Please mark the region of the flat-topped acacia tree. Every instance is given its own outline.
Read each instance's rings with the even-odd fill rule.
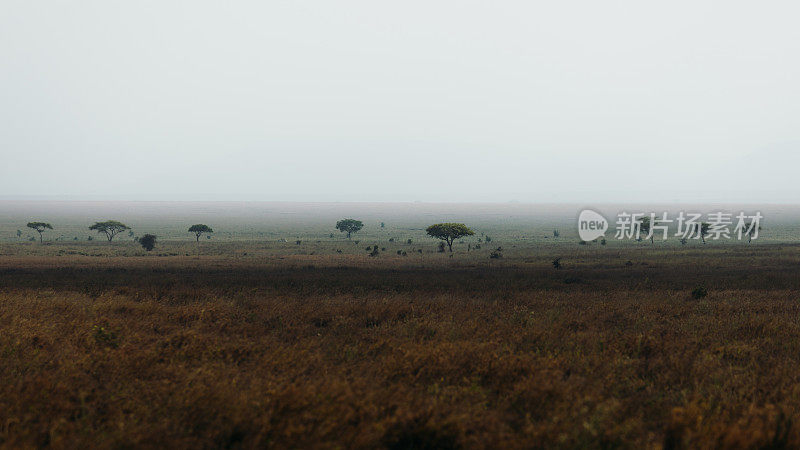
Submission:
[[[452,243],[457,239],[467,236],[474,235],[474,232],[463,223],[440,223],[429,226],[426,230],[427,234],[433,237],[443,240],[447,243],[450,252],[452,252]]]
[[[104,222],[97,222],[93,225],[88,228],[91,230],[97,231],[105,234],[109,242],[113,241],[114,236],[123,231],[131,229],[128,226],[118,221],[109,220]]]
[[[363,222],[359,220],[351,219],[342,219],[337,222],[335,228],[341,231],[347,233],[347,238],[350,239],[352,234],[362,229],[363,227]]]
[[[25,225],[29,228],[33,229],[39,233],[40,237],[40,243],[42,243],[43,239],[42,235],[44,231],[48,229],[52,230],[53,228],[51,224],[43,222],[30,222]],[[19,237],[22,233],[18,230],[17,234]]]
[[[195,233],[196,237],[196,241],[199,242],[199,239],[203,233],[213,233],[213,229],[205,224],[196,224],[191,226],[188,230],[188,232]]]

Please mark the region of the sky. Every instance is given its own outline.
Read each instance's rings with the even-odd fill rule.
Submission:
[[[800,203],[800,125],[800,3],[788,1],[753,2],[731,1],[433,1],[319,0],[221,1],[3,0],[0,22],[0,198],[49,199],[499,202],[696,202]]]

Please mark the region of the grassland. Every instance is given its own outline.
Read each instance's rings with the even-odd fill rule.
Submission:
[[[763,243],[619,243],[578,245],[567,229],[555,240],[551,229],[558,219],[527,229],[518,222],[494,224],[476,217],[481,229],[495,238],[475,251],[476,239],[455,246],[455,256],[435,252],[435,242],[420,236],[417,223],[374,225],[350,242],[319,224],[261,237],[242,234],[195,243],[168,219],[156,223],[167,235],[152,253],[145,252],[128,238],[113,243],[67,239],[33,244],[10,235],[0,245],[0,447],[201,448],[794,448],[800,446],[800,290],[800,244],[776,238],[791,234],[788,228],[770,228]],[[705,299],[690,296],[699,285],[709,290]],[[387,249],[368,257],[367,244]],[[503,247],[501,259],[488,258],[497,247]],[[253,234],[273,231],[240,226]],[[550,263],[561,257],[561,270]]]
[[[415,256],[315,253],[290,242],[259,250],[256,243],[204,243],[199,257],[188,243],[172,243],[160,254],[137,255],[133,244],[4,244],[0,272],[0,446],[105,447],[373,447],[406,448],[413,444],[441,447],[747,447],[800,445],[796,424],[800,407],[800,312],[797,245],[757,245],[654,248],[648,245],[612,250],[572,245],[496,260],[459,253],[453,258],[433,252]],[[694,300],[689,292],[702,283],[711,294]],[[556,271],[549,262],[559,255],[565,268]],[[85,254],[70,254],[78,246]]]

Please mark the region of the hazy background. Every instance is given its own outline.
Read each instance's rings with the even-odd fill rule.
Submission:
[[[796,172],[800,158],[800,27],[796,26],[800,8],[795,2],[628,1],[502,2],[468,1],[148,1],[55,1],[3,0],[0,16],[0,198],[177,200],[552,202],[699,202],[796,203],[800,193]]]

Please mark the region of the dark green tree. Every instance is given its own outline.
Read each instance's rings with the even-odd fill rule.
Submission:
[[[109,242],[111,242],[116,234],[131,228],[126,225],[117,221],[110,220],[103,222],[97,222],[93,225],[89,227],[90,230],[97,231],[105,234]]]
[[[50,223],[40,222],[30,222],[25,225],[29,228],[33,229],[39,233],[40,237],[40,244],[43,240],[42,235],[44,231],[48,229],[52,230],[53,228]],[[22,234],[18,229],[18,237]]]
[[[452,252],[452,243],[457,239],[467,236],[474,235],[474,232],[464,224],[460,223],[442,223],[429,226],[426,230],[427,234],[431,236],[442,240],[446,242],[449,248],[450,252]]]
[[[350,219],[342,219],[337,222],[335,228],[342,232],[347,233],[347,238],[350,239],[352,234],[353,233],[357,232],[363,228],[363,224],[360,220]]]
[[[191,226],[188,230],[188,232],[195,233],[196,237],[196,241],[199,242],[199,239],[203,233],[213,233],[213,229],[205,224],[196,224]]]
[[[151,234],[146,234],[139,239],[140,244],[146,251],[150,251],[154,249],[156,242],[156,236]]]

